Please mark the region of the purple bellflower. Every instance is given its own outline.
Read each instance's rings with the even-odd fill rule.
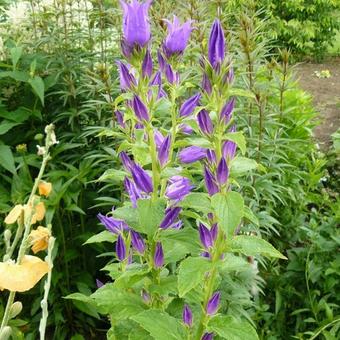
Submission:
[[[165,216],[162,221],[160,225],[160,228],[165,229],[172,227],[178,217],[180,212],[181,212],[182,208],[178,207],[171,207],[165,210]],[[176,228],[177,230],[177,227]]]
[[[202,80],[202,84],[201,86],[204,91],[209,95],[212,93],[212,85],[210,80],[208,76],[204,73],[203,76]]]
[[[187,124],[182,123],[182,124],[179,125],[179,128],[180,132],[181,132],[186,135],[191,135],[193,133],[193,129]]]
[[[161,52],[159,51],[158,50],[157,55],[158,63],[161,71],[163,72],[165,71],[166,63],[166,62]]]
[[[151,86],[161,86],[162,84],[162,75],[160,71],[157,71],[152,79],[149,84]]]
[[[165,75],[169,83],[172,84],[179,83],[179,74],[175,71],[172,68],[170,64],[166,64],[165,67]]]
[[[187,164],[195,162],[202,159],[206,157],[207,151],[207,149],[196,146],[192,146],[182,149],[179,153],[179,158],[182,163],[186,163]]]
[[[202,133],[208,135],[210,135],[213,131],[213,124],[211,119],[207,110],[204,109],[200,111],[197,116],[198,123]]]
[[[219,70],[220,64],[224,61],[225,55],[225,42],[224,33],[222,28],[221,23],[218,19],[216,19],[213,24],[210,35],[209,39],[208,48],[208,59],[211,65],[215,70]]]
[[[164,141],[165,139],[165,138],[161,132],[155,128],[154,131],[154,138],[157,150],[159,150],[159,149]]]
[[[168,34],[163,44],[163,49],[166,56],[168,58],[174,55],[179,55],[183,53],[188,43],[192,29],[191,25],[192,21],[190,20],[181,25],[179,20],[175,15],[172,22],[166,19],[164,20],[168,27]]]
[[[126,171],[131,171],[134,165],[134,163],[126,153],[127,152],[121,151],[123,152],[120,152],[119,156],[124,168],[125,168]]]
[[[217,160],[215,151],[209,149],[208,151],[207,149],[207,159],[210,164],[216,164],[216,162]]]
[[[111,217],[106,216],[100,213],[97,216],[100,222],[104,225],[107,230],[115,234],[120,234],[124,230],[128,230],[129,228],[129,226],[122,220],[121,220]]]
[[[212,236],[210,231],[204,224],[200,223],[198,229],[201,242],[204,247],[204,248],[208,249],[213,246],[213,241]]]
[[[158,153],[158,157],[160,164],[162,167],[167,163],[169,158],[169,154],[171,143],[171,137],[169,136],[167,136],[163,141],[159,148]]]
[[[151,4],[152,0],[148,0],[143,3],[141,3],[136,0],[134,0],[130,3],[120,0],[120,3],[123,10],[123,50],[126,52],[124,53],[128,58],[133,51],[134,47],[142,48],[148,43],[151,37],[151,33],[149,20],[148,15],[148,11]]]
[[[193,321],[193,316],[192,312],[190,308],[187,304],[185,304],[183,310],[182,316],[183,322],[184,324],[190,327],[192,327]]]
[[[208,167],[205,167],[204,170],[204,176],[206,188],[208,192],[209,195],[212,196],[218,192],[219,192],[219,189],[214,176],[210,170],[209,171]]]
[[[149,119],[148,109],[147,108],[138,95],[135,95],[132,102],[132,107],[134,111],[136,116],[140,121],[144,120],[148,121]]]
[[[127,177],[125,177],[124,180],[124,186],[130,198],[133,208],[136,208],[137,206],[137,200],[142,197],[140,190],[137,187],[134,182],[130,181],[131,180]]]
[[[154,264],[156,268],[159,268],[163,266],[164,262],[164,255],[162,245],[160,242],[157,242],[156,244],[154,258]]]
[[[124,260],[126,257],[126,248],[124,240],[121,234],[118,237],[116,244],[116,251],[117,257],[119,260],[120,261],[124,261]]]
[[[131,171],[132,176],[137,188],[143,192],[148,193],[152,193],[153,189],[152,179],[145,170],[135,163]]]
[[[119,61],[117,61],[118,69],[119,67],[120,86],[121,90],[124,90],[131,89],[131,87],[137,83],[135,78],[130,72],[128,68],[123,62]]]
[[[215,292],[209,300],[207,304],[206,309],[207,314],[211,316],[215,314],[216,314],[217,311],[219,307],[220,301],[220,292]]]
[[[174,176],[169,179],[169,183],[170,183],[167,188],[165,194],[168,198],[175,201],[179,201],[183,199],[185,196],[189,194],[192,188],[193,188],[189,179],[185,177],[179,176]]]
[[[143,254],[145,250],[145,243],[143,239],[139,233],[132,230],[130,230],[131,238],[131,242],[132,246],[138,253]]]
[[[216,176],[217,181],[220,185],[224,185],[227,181],[229,176],[229,170],[225,159],[222,157],[217,167]]]
[[[224,121],[226,124],[230,121],[234,107],[235,103],[235,98],[233,98],[225,104],[220,113],[220,119]]]
[[[150,78],[152,74],[153,70],[153,65],[152,58],[149,48],[146,52],[142,65],[142,73],[143,77],[148,77]]]
[[[124,121],[123,114],[121,111],[117,110],[115,112],[117,122],[120,127],[125,128],[126,126]]]
[[[222,150],[223,157],[224,157],[229,160],[231,160],[235,157],[237,145],[232,141],[228,140],[223,143]]]
[[[201,94],[199,93],[196,94],[186,100],[182,105],[179,112],[180,117],[186,117],[192,114],[194,110],[199,104],[201,98]]]

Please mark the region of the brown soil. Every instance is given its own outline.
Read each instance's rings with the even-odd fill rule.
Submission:
[[[300,84],[304,90],[312,94],[315,107],[320,112],[319,116],[321,124],[314,129],[314,134],[320,145],[321,149],[326,150],[331,144],[331,139],[330,135],[336,131],[340,126],[340,58],[334,58],[322,64],[309,63],[302,63],[296,66],[296,70],[299,78]],[[318,78],[315,74],[315,70],[320,72],[323,70],[329,70],[331,74],[331,78]]]

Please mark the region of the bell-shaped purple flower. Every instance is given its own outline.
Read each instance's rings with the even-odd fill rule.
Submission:
[[[204,176],[206,188],[210,196],[212,196],[218,192],[219,192],[219,189],[214,176],[210,170],[205,165],[204,172]]]
[[[159,51],[158,50],[157,55],[158,63],[161,71],[163,72],[165,71],[166,63],[166,62],[161,52]]]
[[[198,123],[202,133],[208,135],[210,135],[213,131],[213,124],[211,119],[207,110],[204,109],[200,111],[197,116]]]
[[[167,188],[165,194],[168,198],[175,201],[179,201],[183,199],[185,196],[189,194],[192,188],[193,188],[189,179],[185,177],[179,176],[174,176],[169,179],[169,183],[170,183]]]
[[[219,69],[220,64],[222,63],[225,57],[225,42],[224,33],[222,28],[221,23],[218,19],[216,19],[213,24],[210,35],[209,39],[208,48],[208,59],[211,65],[215,70]]]
[[[226,124],[230,121],[234,107],[235,103],[235,98],[233,98],[225,104],[220,113],[220,119],[224,121]]]
[[[209,95],[212,93],[212,85],[210,80],[208,76],[204,73],[203,76],[202,81],[202,85],[201,85],[203,90]]]
[[[158,157],[160,164],[162,167],[168,162],[169,154],[171,143],[171,137],[169,136],[167,136],[163,141],[159,148],[158,153]]]
[[[151,86],[161,86],[162,84],[162,75],[160,71],[157,71],[154,76],[153,78],[149,84]]]
[[[116,254],[119,261],[124,261],[124,260],[126,257],[126,248],[124,240],[121,234],[119,234],[116,244]]]
[[[179,127],[180,132],[181,132],[186,135],[190,135],[192,134],[194,130],[187,124],[183,124],[185,123],[179,125]]]
[[[215,151],[209,149],[208,151],[207,149],[207,160],[208,160],[210,164],[215,164],[217,160],[216,158],[216,154]]]
[[[192,21],[190,20],[181,25],[178,18],[175,15],[173,18],[173,23],[168,20],[163,20],[167,23],[168,29],[168,34],[163,44],[163,48],[166,56],[168,58],[174,55],[179,55],[183,53],[187,45],[192,29],[191,25]]]
[[[162,221],[159,228],[166,229],[173,225],[177,218],[178,218],[180,211],[181,213],[182,208],[178,207],[169,207],[165,212],[165,216]]]
[[[144,3],[140,3],[136,0],[132,0],[130,4],[122,0],[119,1],[123,10],[123,29],[124,43],[131,48],[131,53],[134,46],[140,47],[144,47],[149,41],[151,37],[150,25],[148,15],[148,11],[151,4],[152,0],[148,0]]]
[[[154,190],[153,189],[152,179],[145,170],[135,163],[131,171],[132,176],[137,188],[146,193],[150,193]]]
[[[183,310],[182,316],[183,322],[184,324],[190,327],[192,327],[193,321],[193,316],[192,312],[190,308],[187,304],[185,304]]]
[[[216,223],[214,223],[210,230],[211,237],[213,242],[215,242],[217,238],[218,234],[218,224]]]
[[[136,208],[137,206],[137,200],[142,197],[140,190],[137,187],[134,182],[130,181],[131,180],[127,177],[125,177],[124,180],[124,186],[130,198],[133,208]]]
[[[131,238],[131,243],[133,247],[138,253],[143,254],[145,250],[145,243],[143,239],[139,233],[132,230],[130,230]]]
[[[154,138],[157,150],[160,148],[163,143],[165,139],[165,138],[161,132],[159,130],[155,129],[154,130]]]
[[[156,268],[159,268],[163,266],[164,262],[164,255],[162,246],[161,242],[157,242],[156,244],[154,256],[154,264]]]
[[[136,81],[135,77],[131,74],[128,68],[123,62],[117,61],[118,69],[119,67],[120,86],[121,90],[125,90],[129,89],[134,85],[136,85]]]
[[[220,301],[220,292],[215,292],[209,300],[207,304],[206,309],[207,314],[211,316],[215,314],[216,314],[217,311],[219,307]]]
[[[202,340],[213,340],[214,336],[215,335],[211,332],[212,333],[206,332],[205,332],[201,339]]]
[[[166,64],[165,67],[165,75],[169,83],[172,84],[179,83],[179,74],[173,70],[170,64]]]
[[[143,77],[148,77],[150,78],[152,74],[153,70],[153,63],[151,54],[149,48],[146,52],[142,65],[142,73]]]
[[[129,228],[129,226],[122,220],[121,220],[111,217],[106,216],[100,213],[97,216],[100,221],[105,227],[107,230],[115,234],[119,234],[124,230],[128,230]]]
[[[232,141],[228,140],[223,143],[222,150],[223,157],[224,157],[229,160],[232,160],[234,157],[236,153],[237,144]]]
[[[115,113],[117,121],[118,124],[123,128],[125,128],[126,127],[123,116],[122,112],[118,110],[116,110]]]
[[[203,246],[207,249],[208,249],[213,246],[213,240],[210,231],[204,224],[200,223],[198,229],[201,242]]]
[[[207,149],[196,146],[191,146],[183,149],[179,152],[179,158],[182,163],[186,163],[187,164],[195,162],[202,159],[206,157]]]
[[[126,153],[127,152],[122,151],[119,155],[121,161],[126,171],[131,171],[135,163],[134,163]]]
[[[201,94],[199,93],[196,94],[186,100],[182,105],[179,112],[180,117],[186,117],[192,114],[194,110],[199,104],[201,98]]]
[[[132,102],[132,107],[136,116],[140,121],[144,120],[148,121],[149,119],[149,115],[148,110],[147,108],[138,95],[135,95]]]
[[[226,160],[222,157],[217,167],[216,176],[217,181],[220,185],[224,185],[227,181],[229,176],[229,171]]]

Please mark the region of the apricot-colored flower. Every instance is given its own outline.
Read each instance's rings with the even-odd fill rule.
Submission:
[[[38,186],[39,194],[40,195],[44,195],[42,196],[48,197],[52,190],[52,183],[43,181],[41,181]]]
[[[27,291],[34,287],[44,275],[48,272],[49,268],[47,263],[39,258],[35,256],[25,255],[20,265],[12,262],[0,262],[0,290],[6,289],[10,291],[17,292],[22,292]]]
[[[51,235],[50,231],[47,228],[40,226],[35,230],[32,230],[29,236],[29,241],[32,247],[33,248],[31,248],[34,254],[35,254],[40,251],[44,250],[48,248],[49,239]]]
[[[39,202],[39,203],[35,205],[34,209],[34,213],[32,217],[31,223],[34,224],[38,221],[44,220],[43,219],[45,215],[46,210],[44,202]]]
[[[7,224],[12,224],[16,222],[20,216],[24,208],[21,204],[17,205],[9,212],[9,213],[6,217],[4,221]]]

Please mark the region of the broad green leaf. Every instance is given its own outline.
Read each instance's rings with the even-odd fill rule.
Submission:
[[[74,294],[70,294],[65,297],[64,298],[64,299],[68,299],[80,301],[87,303],[92,303],[95,301],[89,296],[87,296],[81,293],[72,293]]]
[[[82,244],[88,244],[97,243],[108,242],[112,243],[116,241],[118,236],[106,230],[104,230],[98,234],[91,237],[84,243]]]
[[[43,106],[44,106],[44,102],[45,86],[43,81],[41,77],[37,76],[35,76],[35,77],[29,80],[28,82],[31,86],[34,91],[39,98]]]
[[[182,261],[179,267],[178,278],[178,284],[179,296],[182,297],[192,289],[193,289],[200,283],[204,282],[204,278],[206,273],[211,267],[211,262],[207,259],[203,257],[189,257]]]
[[[184,208],[187,208],[206,213],[210,212],[211,208],[211,205],[210,200],[208,194],[202,193],[192,193],[188,195],[187,195],[179,205]]]
[[[97,181],[100,182],[105,182],[109,181],[115,183],[121,183],[126,175],[126,172],[121,170],[115,169],[108,169],[99,177]]]
[[[161,277],[159,283],[151,284],[149,287],[149,292],[151,293],[155,293],[161,295],[169,295],[170,293],[175,294],[179,293],[178,292],[177,276],[173,275],[172,275],[165,277]]]
[[[158,199],[159,200],[145,199],[139,199],[137,203],[137,208],[139,216],[139,223],[144,233],[148,234],[148,235],[152,236],[159,227],[161,222],[164,218],[165,204],[164,200]]]
[[[145,264],[141,265],[141,264],[134,263],[129,265],[128,265],[126,269],[119,277],[115,279],[114,286],[118,288],[124,289],[126,287],[130,287],[130,288],[136,283],[140,281],[147,275],[149,271],[149,267]]]
[[[275,258],[288,259],[277,250],[269,243],[263,239],[253,236],[240,235],[232,238],[229,243],[230,251],[235,252],[239,252],[245,255],[250,256],[254,256],[258,254],[268,257],[273,257]]]
[[[240,194],[236,192],[231,191],[224,194],[215,194],[211,199],[212,206],[215,212],[219,222],[219,226],[224,230],[229,237],[233,236],[236,229],[240,223],[242,218],[244,215],[244,203],[243,198]]]
[[[13,111],[8,111],[0,107],[0,117],[4,118],[7,120],[13,121],[17,123],[21,123],[27,120],[32,114],[33,113],[29,110],[23,107],[19,107],[17,110]]]
[[[16,70],[14,71],[10,71],[0,72],[0,78],[4,78],[9,77],[17,81],[26,82],[29,80],[29,76],[28,72],[25,72]]]
[[[219,268],[221,274],[225,273],[234,272],[234,271],[239,272],[246,270],[250,268],[250,264],[247,262],[243,256],[235,256],[234,254],[230,253],[226,253],[224,257],[222,262],[220,263]]]
[[[20,45],[19,47],[14,47],[10,49],[11,58],[13,66],[14,70],[15,69],[18,62],[22,55],[23,49]]]
[[[213,332],[217,334],[224,339],[233,340],[257,340],[259,339],[255,329],[246,321],[239,321],[231,316],[227,315],[225,316],[217,316],[211,319],[208,324],[208,328],[209,332]]]
[[[243,97],[251,98],[255,99],[255,96],[253,92],[246,90],[238,88],[232,88],[229,90],[230,96]]]
[[[243,134],[243,132],[239,131],[238,132],[234,132],[226,133],[224,136],[226,140],[230,140],[237,144],[237,145],[241,151],[242,155],[244,155],[246,151],[246,140]]]
[[[244,218],[248,220],[252,223],[256,225],[257,226],[259,226],[259,221],[257,217],[249,207],[245,206],[244,207]]]
[[[234,177],[240,175],[257,168],[257,163],[255,160],[244,157],[237,157],[232,161],[231,166],[231,173]]]
[[[176,319],[168,314],[159,310],[148,310],[136,315],[132,316],[131,319],[135,321],[144,329],[149,332],[153,339],[158,340],[178,340],[185,339],[185,330],[180,321]]]
[[[0,145],[0,165],[13,174],[16,174],[16,171],[14,158],[11,150],[9,146],[5,145]]]
[[[135,231],[139,231],[143,232],[139,224],[138,213],[137,209],[135,209],[129,204],[127,204],[122,207],[115,209],[112,214],[113,217],[123,220],[131,227],[132,227],[137,230]]]
[[[5,120],[1,122],[0,127],[0,135],[2,135],[6,133],[14,127],[20,125],[20,123],[14,122],[10,122]]]

